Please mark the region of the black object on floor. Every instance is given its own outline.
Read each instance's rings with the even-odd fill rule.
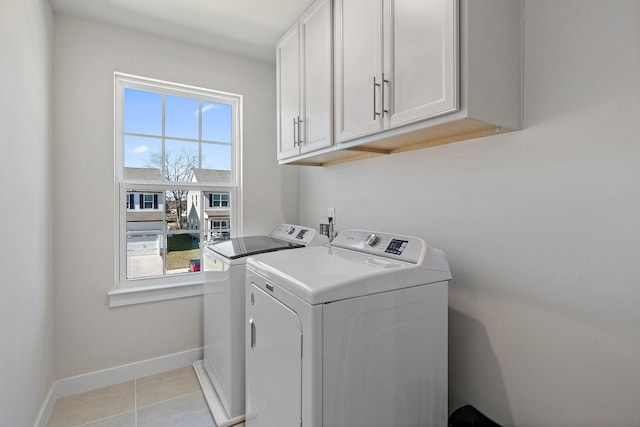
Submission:
[[[493,421],[477,410],[477,409],[470,405],[465,405],[455,410],[449,417],[449,427],[502,427]]]

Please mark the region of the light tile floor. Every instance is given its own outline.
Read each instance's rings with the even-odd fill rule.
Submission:
[[[57,400],[46,427],[160,427],[169,426],[192,427],[216,427],[213,420],[192,367],[186,367],[63,398]],[[244,423],[237,426],[244,427]]]

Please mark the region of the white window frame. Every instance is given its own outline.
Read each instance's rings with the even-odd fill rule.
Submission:
[[[215,192],[229,192],[231,230],[232,236],[242,236],[242,163],[242,96],[235,94],[179,84],[116,72],[114,76],[114,122],[115,150],[114,154],[115,176],[115,236],[115,289],[109,291],[110,307],[198,295],[202,295],[203,272],[133,279],[126,279],[127,257],[127,239],[126,224],[127,205],[126,190],[132,188],[139,192],[165,191],[170,188],[182,189],[186,191]],[[232,108],[232,152],[231,182],[227,185],[210,185],[205,183],[134,180],[124,178],[124,88],[129,88],[214,102],[230,104]],[[206,229],[201,225],[198,230],[184,230],[188,233],[200,233],[201,243]],[[199,203],[200,216],[204,226],[204,203]],[[164,229],[166,233],[166,223]]]

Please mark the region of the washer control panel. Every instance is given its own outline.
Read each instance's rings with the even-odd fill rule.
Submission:
[[[318,233],[315,229],[308,227],[298,225],[284,224],[280,224],[275,226],[268,236],[283,240],[289,241],[304,245],[309,245],[313,242],[315,244],[324,244],[328,243],[328,238],[325,236]]]
[[[428,246],[424,240],[417,237],[398,235],[389,233],[360,230],[344,230],[333,240],[330,246],[337,247],[367,253],[374,255],[413,263],[417,263],[424,259]]]

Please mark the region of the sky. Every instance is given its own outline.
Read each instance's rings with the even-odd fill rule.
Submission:
[[[165,151],[177,153],[185,149],[198,155],[199,121],[202,116],[202,168],[210,169],[231,170],[231,139],[232,129],[231,114],[232,110],[231,105],[204,101],[200,110],[200,101],[190,98],[165,95]],[[124,154],[125,167],[147,167],[151,154],[162,152],[162,94],[126,88],[124,104],[124,129],[125,133]],[[184,141],[175,138],[188,139],[193,141]],[[131,133],[146,135],[127,135]]]

